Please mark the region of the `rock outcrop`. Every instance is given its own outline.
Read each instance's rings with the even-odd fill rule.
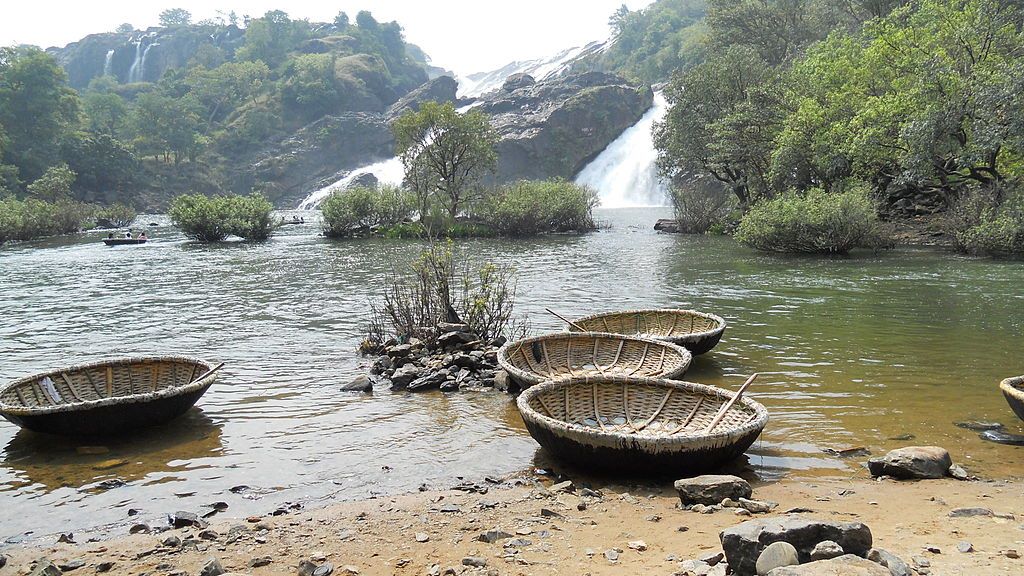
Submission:
[[[868,527],[861,522],[838,522],[798,517],[781,517],[751,520],[725,530],[719,535],[727,561],[735,573],[741,576],[749,576],[757,573],[756,564],[761,552],[774,542],[789,542],[797,551],[801,562],[809,561],[812,552],[818,544],[827,540],[838,544],[845,553],[864,557],[872,547],[872,536]]]
[[[872,476],[889,476],[900,479],[935,479],[942,478],[948,475],[953,464],[949,453],[946,449],[935,446],[911,446],[890,451],[883,457],[870,459],[867,463]]]
[[[408,110],[417,111],[424,102],[431,101],[442,103],[455,102],[458,83],[455,79],[449,76],[440,76],[425,83],[407,94],[392,105],[387,112],[388,121],[392,121]]]

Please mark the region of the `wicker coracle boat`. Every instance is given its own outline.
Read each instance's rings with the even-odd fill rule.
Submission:
[[[1016,415],[1022,420],[1024,420],[1024,375],[1020,376],[1008,378],[1001,381],[1000,388],[1009,405]]]
[[[0,388],[0,415],[17,425],[39,432],[69,435],[106,435],[163,423],[180,415],[192,407],[215,381],[217,368],[204,361],[187,357],[167,356],[116,359],[75,366],[21,378]]]
[[[549,334],[508,343],[498,350],[498,363],[520,387],[526,388],[546,380],[567,377],[611,375],[672,378],[682,375],[690,365],[692,355],[685,348],[658,340],[614,334],[585,332]]]
[[[594,331],[644,336],[670,342],[687,348],[694,356],[706,353],[718,344],[726,328],[726,321],[717,315],[690,310],[664,309],[649,309],[624,311],[597,314],[574,320],[570,326],[570,331]]]
[[[581,467],[621,473],[686,474],[690,475],[711,470],[741,455],[757,438],[768,422],[768,411],[759,403],[744,396],[729,407],[709,431],[709,426],[734,396],[732,392],[711,386],[661,379],[626,377],[579,377],[545,382],[524,391],[517,400],[519,410],[530,433],[540,445],[554,456]]]

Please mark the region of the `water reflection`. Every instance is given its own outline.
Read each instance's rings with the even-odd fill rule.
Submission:
[[[153,515],[224,500],[234,516],[265,512],[289,500],[349,498],[455,484],[458,477],[500,476],[532,465],[540,455],[509,398],[498,394],[410,394],[380,390],[371,396],[340,394],[337,387],[365,371],[369,361],[353,353],[362,335],[368,301],[380,293],[389,273],[415,257],[422,244],[395,240],[331,241],[318,236],[315,213],[303,213],[308,224],[284,227],[269,243],[208,246],[189,243],[171,227],[157,227],[146,245],[128,249],[106,248],[95,234],[0,248],[0,381],[84,360],[132,354],[187,354],[227,363],[220,378],[188,419],[109,448],[108,454],[80,455],[74,443],[52,446],[4,422],[0,426],[0,508],[5,511],[0,538],[125,520],[127,507]],[[1001,421],[1012,434],[1024,432],[995,388],[1001,378],[1021,372],[1017,343],[1024,330],[1024,268],[1021,264],[964,258],[917,249],[840,259],[783,258],[756,254],[724,238],[656,234],[650,227],[666,211],[646,209],[599,212],[614,227],[594,234],[515,241],[473,240],[458,243],[474,260],[509,261],[518,268],[519,312],[529,314],[535,332],[564,329],[544,308],[572,317],[620,308],[671,307],[706,309],[723,316],[730,325],[719,348],[695,359],[687,379],[734,389],[753,371],[763,375],[749,392],[767,406],[772,417],[761,439],[750,449],[748,464],[758,478],[859,473],[858,462],[824,452],[863,446],[876,454],[906,442],[944,445],[975,474],[998,476],[1024,476],[1024,450],[981,441],[976,433],[952,425],[963,420]],[[96,464],[119,458],[129,463],[97,471]],[[98,490],[100,482],[121,478],[126,485]]]

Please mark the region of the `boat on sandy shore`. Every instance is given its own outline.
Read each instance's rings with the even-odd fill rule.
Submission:
[[[1000,388],[1006,400],[1015,414],[1022,420],[1024,420],[1024,375],[1020,376],[1008,378],[1001,381]]]
[[[0,388],[0,416],[20,426],[39,432],[67,435],[106,435],[159,424],[177,417],[193,406],[215,381],[217,368],[199,359],[175,356],[125,358],[96,362],[41,373],[16,380]]]

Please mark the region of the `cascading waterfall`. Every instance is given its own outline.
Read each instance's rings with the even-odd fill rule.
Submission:
[[[135,41],[135,57],[132,64],[129,69],[128,78],[127,77],[128,82],[135,82],[138,78],[138,72],[142,59],[142,38]]]
[[[135,81],[143,81],[144,79],[146,60],[149,53],[152,48],[160,44],[155,42],[146,46],[145,50],[143,51],[138,72],[138,77]]]
[[[111,75],[112,60],[115,50],[111,49],[107,51],[105,58],[103,70],[103,75],[107,76]]]
[[[367,174],[373,174],[380,184],[401,185],[404,175],[404,168],[399,157],[394,157],[389,159],[381,161],[355,169],[336,182],[312,192],[299,204],[298,209],[306,210],[315,208],[335,190],[343,190],[347,188],[358,178]]]
[[[661,92],[655,92],[652,106],[637,123],[627,129],[592,161],[582,169],[575,179],[575,183],[588,186],[596,190],[602,207],[610,208],[666,205],[668,197],[667,188],[663,180],[659,178],[655,164],[658,155],[653,142],[652,128],[655,123],[663,118],[667,111],[667,103]]]
[[[552,57],[523,61],[512,62],[499,69],[488,72],[475,73],[458,79],[459,83],[458,97],[476,97],[500,88],[508,77],[516,73],[527,73],[537,81],[555,77],[570,69],[573,62],[583,56],[604,51],[611,43],[606,41],[596,41],[586,45],[565,49]]]

